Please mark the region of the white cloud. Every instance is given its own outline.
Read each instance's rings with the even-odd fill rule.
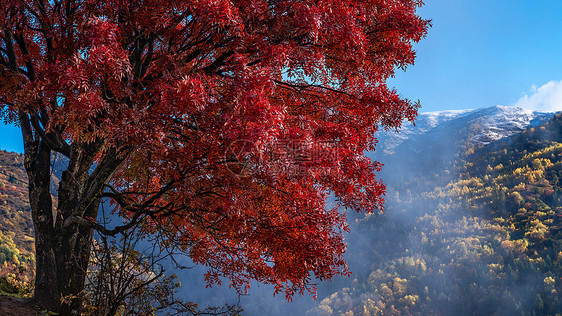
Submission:
[[[551,81],[537,88],[534,84],[529,92],[521,97],[514,105],[520,107],[532,110],[547,112],[562,111],[562,81]]]

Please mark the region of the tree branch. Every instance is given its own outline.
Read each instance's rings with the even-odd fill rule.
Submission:
[[[17,73],[18,72],[18,68],[16,54],[14,44],[14,39],[12,34],[9,30],[5,30],[5,38],[6,50],[5,52],[8,58],[8,67],[13,73]]]
[[[40,137],[51,149],[64,155],[67,157],[70,157],[71,148],[62,138],[60,135],[52,132],[46,133],[44,129],[40,125],[38,116],[32,113],[30,121],[32,125],[34,130],[38,133]]]
[[[217,71],[225,62],[227,58],[233,55],[234,55],[234,51],[229,51],[222,53],[214,62],[207,66],[203,68],[203,71],[207,73],[213,73]]]

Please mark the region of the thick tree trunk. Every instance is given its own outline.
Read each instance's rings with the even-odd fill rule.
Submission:
[[[35,289],[35,299],[38,305],[45,309],[57,312],[63,315],[80,315],[81,299],[80,295],[84,289],[86,274],[89,262],[89,258],[93,237],[93,230],[75,224],[69,227],[57,226],[46,234],[41,233],[39,229],[36,229],[36,247],[45,247],[43,251],[36,251],[37,264],[36,269],[37,275]]]
[[[34,146],[37,150],[26,151],[26,167],[30,181],[30,201],[35,229],[36,251],[36,278],[34,298],[36,302],[41,308],[56,312],[62,315],[79,315],[82,301],[80,297],[84,288],[85,281],[93,238],[93,229],[89,226],[65,222],[64,219],[73,216],[78,216],[84,218],[96,218],[100,201],[99,196],[86,202],[83,198],[88,182],[88,171],[93,159],[87,150],[72,150],[69,166],[63,173],[58,192],[58,206],[54,213],[51,195],[49,190],[51,177],[51,151],[45,146]]]
[[[36,264],[35,297],[37,302],[42,308],[53,309],[58,307],[60,300],[57,295],[59,292],[57,281],[57,265],[55,251],[54,226],[53,209],[51,195],[49,190],[50,180],[50,150],[45,146],[41,147],[36,145],[30,150],[26,150],[25,159],[25,166],[27,170],[29,181],[29,197],[35,231]]]
[[[55,249],[55,256],[57,263],[57,282],[60,295],[64,300],[60,307],[59,312],[63,315],[79,315],[82,301],[80,295],[84,289],[87,270],[89,264],[90,252],[92,246],[93,236],[93,229],[75,224],[68,227],[63,227],[63,225],[57,225]],[[96,211],[99,204],[96,203]]]

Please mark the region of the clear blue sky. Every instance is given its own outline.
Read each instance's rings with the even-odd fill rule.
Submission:
[[[562,110],[562,0],[426,0],[426,5],[418,11],[422,16],[433,20],[433,25],[426,39],[416,45],[418,56],[415,65],[409,67],[406,72],[398,71],[397,76],[389,82],[404,97],[421,101],[422,112],[453,109],[465,109],[496,105],[517,105],[540,110]],[[22,152],[21,137],[17,129],[0,123],[0,149]]]
[[[559,81],[562,80],[562,0],[425,0],[426,5],[419,10],[420,15],[433,20],[433,25],[426,38],[416,45],[417,57],[415,65],[408,68],[405,73],[399,70],[395,79],[389,82],[402,96],[421,101],[423,111],[432,111],[450,109],[465,109],[496,105],[515,105],[524,94],[534,102],[519,102],[518,105],[545,110],[562,110],[562,86]],[[541,90],[540,88],[551,81],[555,81]]]

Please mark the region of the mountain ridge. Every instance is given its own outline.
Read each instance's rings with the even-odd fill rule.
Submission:
[[[560,315],[562,304],[559,294],[562,290],[562,142],[562,114],[550,113],[544,117],[536,117],[519,110],[494,108],[471,113],[465,124],[457,124],[451,120],[436,127],[441,133],[427,131],[399,145],[395,154],[382,157],[385,163],[381,176],[387,185],[385,209],[379,215],[359,214],[352,231],[362,243],[350,241],[348,246],[353,255],[349,263],[355,279],[345,287],[321,300],[310,313],[314,315],[338,315],[351,314],[374,315]],[[494,126],[506,133],[499,139],[485,144],[472,141],[474,137],[490,126],[479,126],[498,114],[507,114],[509,118]],[[421,143],[417,154],[411,145],[414,140]],[[527,127],[521,132],[516,132],[522,125]]]
[[[424,141],[430,133],[434,133],[432,138],[441,138],[440,133],[448,134],[456,130],[468,127],[473,129],[471,143],[476,146],[484,145],[515,134],[524,130],[530,126],[537,126],[552,117],[556,112],[543,112],[530,110],[519,107],[497,105],[487,107],[465,110],[452,110],[425,112],[420,112],[414,124],[406,121],[398,132],[390,131],[379,131],[376,136],[379,142],[377,147],[381,149],[383,155],[391,155],[396,153],[396,148],[406,142],[416,152],[421,152],[415,147],[416,142]]]

